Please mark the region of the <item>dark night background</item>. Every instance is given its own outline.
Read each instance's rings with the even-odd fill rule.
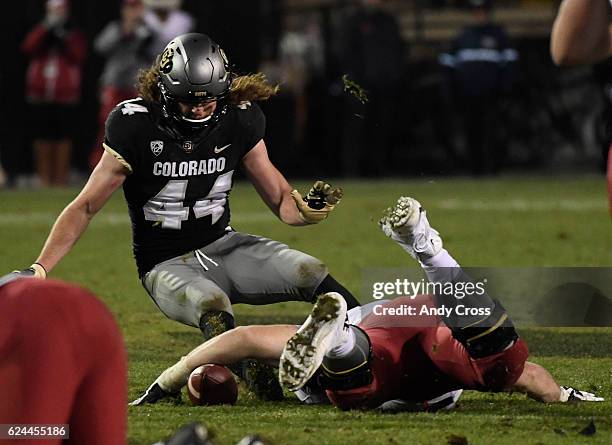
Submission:
[[[554,160],[554,153],[565,145],[572,146],[573,168],[582,163],[585,170],[601,169],[603,162],[600,154],[581,150],[583,144],[599,144],[600,111],[603,101],[602,87],[609,77],[609,67],[604,67],[598,81],[590,67],[561,70],[553,66],[548,49],[548,35],[537,37],[514,37],[514,46],[519,52],[520,74],[506,112],[508,168],[544,170]],[[437,55],[444,45],[439,42],[426,42],[426,52],[418,51],[418,41],[407,41],[401,88],[397,98],[403,105],[400,113],[395,114],[389,154],[388,176],[399,175],[461,173],[461,165],[454,159],[448,144],[454,138],[452,121],[445,121],[444,101],[440,97]],[[291,97],[281,95],[263,106],[268,122],[266,140],[273,160],[287,176],[338,175],[338,149],[341,130],[339,122],[341,99],[329,93],[339,74],[328,62],[324,76],[311,85],[307,93],[309,104],[309,120],[305,138],[301,146],[292,146],[290,141],[293,122]],[[207,33],[225,49],[233,65],[242,73],[258,71],[261,59],[274,59],[285,12],[281,0],[241,0],[235,1],[185,0],[182,8],[195,16],[196,31]],[[24,101],[24,80],[27,61],[18,48],[27,32],[43,18],[45,0],[25,0],[6,7],[0,22],[3,47],[3,58],[0,70],[0,158],[5,170],[18,174],[32,172],[28,122],[45,116],[29,116]],[[84,75],[79,120],[75,122],[76,132],[72,164],[84,174],[87,170],[87,158],[97,133],[98,79],[105,61],[90,48],[94,38],[108,22],[119,17],[121,0],[96,1],[72,0],[72,21],[86,34],[89,46]],[[323,37],[327,45],[326,27],[330,19],[327,5],[319,11],[323,19]],[[420,166],[418,171],[410,170],[416,165]]]
[[[28,158],[23,154],[29,151],[27,131],[29,119],[44,118],[40,116],[28,116],[24,99],[24,83],[27,60],[20,51],[20,45],[29,30],[42,19],[46,0],[25,0],[11,5],[2,15],[1,24],[4,56],[0,71],[1,137],[2,162],[7,169],[14,169],[21,172],[30,169]],[[274,5],[279,3],[256,0],[234,2],[200,0],[183,2],[183,8],[195,17],[197,31],[206,32],[222,43],[227,53],[231,55],[232,63],[245,72],[255,71],[263,51],[271,46],[265,41],[274,41],[278,22],[274,16],[278,14]],[[95,138],[97,127],[96,117],[98,106],[98,79],[105,61],[92,50],[91,45],[97,33],[110,21],[119,17],[121,0],[87,1],[72,0],[71,4],[72,20],[86,34],[89,50],[84,72],[80,118],[75,124],[78,130],[74,148],[73,165],[81,169],[86,168],[88,151]]]

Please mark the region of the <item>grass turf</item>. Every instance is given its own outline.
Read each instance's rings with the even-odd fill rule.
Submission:
[[[377,230],[375,223],[384,207],[393,203],[398,196],[406,193],[419,199],[428,210],[429,219],[444,237],[445,244],[463,266],[612,266],[612,233],[606,207],[604,178],[597,176],[575,177],[508,177],[476,181],[468,179],[398,180],[363,182],[336,181],[347,194],[330,219],[315,227],[289,228],[276,221],[248,184],[237,183],[232,194],[233,226],[240,230],[276,239],[325,260],[335,277],[355,292],[359,292],[364,267],[396,267],[412,261]],[[129,409],[129,444],[150,444],[167,436],[186,422],[201,421],[217,432],[219,444],[232,444],[248,433],[257,432],[277,444],[340,444],[364,441],[377,444],[412,443],[446,443],[450,436],[463,436],[472,444],[537,444],[612,443],[612,402],[547,406],[530,401],[521,395],[466,393],[459,408],[452,413],[383,415],[363,412],[342,412],[331,407],[302,406],[292,396],[282,403],[259,402],[243,389],[235,407],[197,407],[165,404]],[[75,248],[53,272],[53,277],[66,279],[94,290],[114,312],[124,333],[130,359],[129,390],[133,399],[166,367],[200,341],[199,331],[165,319],[140,286],[131,254],[129,225],[123,199],[118,192],[92,223]],[[612,328],[534,329],[520,331],[530,346],[532,360],[547,367],[562,384],[573,385],[612,398]],[[55,217],[78,190],[71,189],[51,191],[0,191],[0,270],[7,271],[30,264],[37,254]],[[301,302],[258,307],[236,306],[238,323],[299,322],[311,307]],[[578,434],[593,418],[598,431],[592,437]],[[297,184],[303,191],[308,184]]]

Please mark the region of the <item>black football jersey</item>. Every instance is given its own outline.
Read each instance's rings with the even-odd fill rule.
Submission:
[[[104,148],[118,159],[130,172],[123,185],[132,225],[133,249],[140,277],[161,262],[206,245],[223,235],[230,220],[229,196],[232,188],[232,178],[244,155],[264,137],[265,117],[256,104],[247,103],[230,107],[218,123],[205,134],[192,138],[179,138],[165,127],[160,104],[138,98],[120,103],[107,117]]]

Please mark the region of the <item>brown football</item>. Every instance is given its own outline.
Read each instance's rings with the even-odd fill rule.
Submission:
[[[189,398],[194,405],[210,405],[233,404],[237,401],[238,388],[234,377],[229,369],[221,365],[209,364],[205,364],[193,370],[189,377],[187,387],[187,391]]]

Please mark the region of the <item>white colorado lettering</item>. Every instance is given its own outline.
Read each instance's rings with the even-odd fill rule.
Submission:
[[[217,159],[217,172],[221,172],[223,171],[225,167],[226,159],[223,157]]]
[[[223,172],[226,165],[226,158],[222,157],[218,158],[205,159],[198,161],[194,160],[190,161],[176,162],[155,162],[152,169],[153,175],[157,176],[174,177],[180,177],[197,176],[215,173],[216,172]]]
[[[198,163],[197,161],[189,161],[189,170],[188,174],[189,176],[193,176],[197,175],[197,171]]]
[[[188,162],[181,162],[179,165],[179,176],[184,177],[182,176],[187,176],[188,172],[188,168],[189,164]]]
[[[160,176],[162,173],[162,163],[160,162],[155,162],[153,166],[153,174],[156,176]]]
[[[201,160],[199,163],[198,175],[203,175],[207,173],[206,166],[206,160]]]

